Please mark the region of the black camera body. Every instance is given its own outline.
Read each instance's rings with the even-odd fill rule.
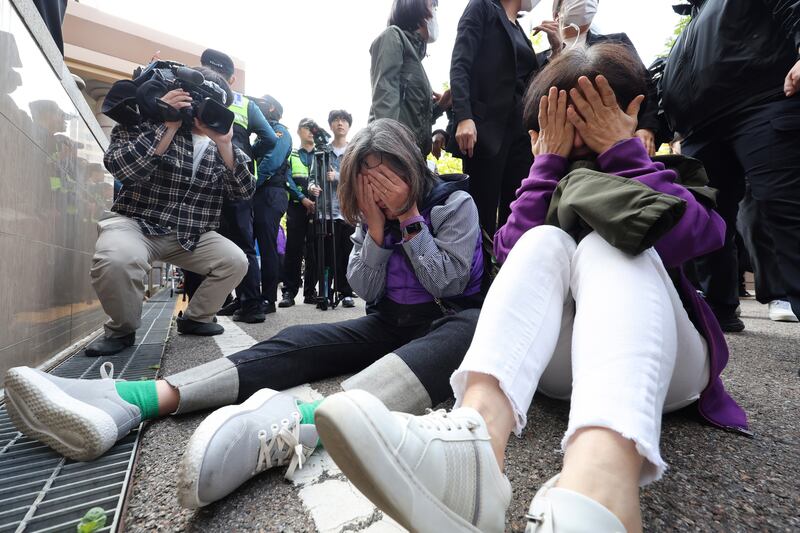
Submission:
[[[312,120],[308,120],[302,124],[302,127],[308,128],[312,134],[314,140],[315,150],[325,150],[328,146],[331,135],[314,121]]]
[[[234,113],[227,108],[227,92],[216,83],[206,80],[202,73],[175,61],[157,60],[145,67],[136,69],[133,74],[133,80],[123,80],[115,83],[104,101],[103,112],[115,121],[128,125],[139,123],[142,118],[151,120],[174,121],[180,120],[190,128],[195,117],[214,131],[225,135],[230,129],[234,120]],[[176,89],[182,89],[189,93],[193,101],[190,107],[178,110],[160,100],[165,94]]]

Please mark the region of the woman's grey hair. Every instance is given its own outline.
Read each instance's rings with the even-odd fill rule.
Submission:
[[[408,127],[392,119],[379,119],[370,123],[356,134],[348,145],[340,167],[340,178],[338,188],[338,193],[342,215],[349,224],[356,225],[363,220],[358,204],[356,182],[361,171],[362,164],[368,154],[381,155],[384,164],[388,164],[410,186],[410,194],[401,212],[405,212],[415,204],[419,206],[432,189],[438,179],[430,170],[420,152],[414,135]]]

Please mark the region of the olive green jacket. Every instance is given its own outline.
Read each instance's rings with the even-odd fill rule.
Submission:
[[[593,170],[592,162],[582,161],[573,164],[572,169],[559,183],[551,199],[545,223],[559,227],[579,240],[591,231],[595,231],[609,243],[624,252],[635,255],[651,247],[679,222],[686,209],[686,202],[681,198],[656,191],[646,185],[634,180]],[[706,186],[708,180],[701,163],[691,158],[670,155],[653,158],[679,174],[677,182],[687,188],[699,202],[709,207],[715,207],[715,190]]]
[[[405,31],[396,26],[390,26],[370,45],[371,67],[372,102],[369,118],[369,122],[382,118],[389,118],[399,121],[411,129],[424,156],[431,152],[431,136],[433,123],[443,112],[433,101],[431,86],[422,63],[426,50],[426,44],[418,33]]]

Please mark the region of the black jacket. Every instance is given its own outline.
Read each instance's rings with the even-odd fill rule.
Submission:
[[[755,103],[784,98],[783,85],[786,75],[797,60],[800,43],[800,0],[708,0],[691,2],[695,4],[692,19],[674,45],[668,58],[661,84],[662,104],[672,129],[686,136],[703,125],[747,108]]]
[[[621,44],[629,48],[633,55],[638,59],[642,66],[643,73],[646,77],[648,90],[644,101],[638,115],[638,122],[637,129],[647,129],[657,133],[659,128],[658,111],[658,97],[656,85],[646,67],[639,56],[637,51],[633,43],[625,33],[604,34],[600,34],[589,31],[586,37],[586,46],[589,47],[596,44],[603,43],[616,43]]]
[[[478,134],[476,157],[491,157],[498,153],[507,130],[519,130],[522,134],[521,95],[516,94],[517,77],[516,58],[513,37],[510,29],[505,22],[506,14],[497,0],[470,0],[459,20],[451,63],[450,80],[453,102],[453,121],[456,126],[462,120],[471,119],[475,121]],[[447,151],[459,153],[452,134]],[[517,114],[513,118],[513,124],[508,124],[512,113]],[[538,66],[531,73],[538,71]]]

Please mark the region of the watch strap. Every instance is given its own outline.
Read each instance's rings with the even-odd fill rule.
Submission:
[[[419,215],[412,217],[400,223],[400,226],[401,230],[405,230],[405,228],[413,224],[418,223],[424,223],[425,221],[424,217],[420,215]]]

